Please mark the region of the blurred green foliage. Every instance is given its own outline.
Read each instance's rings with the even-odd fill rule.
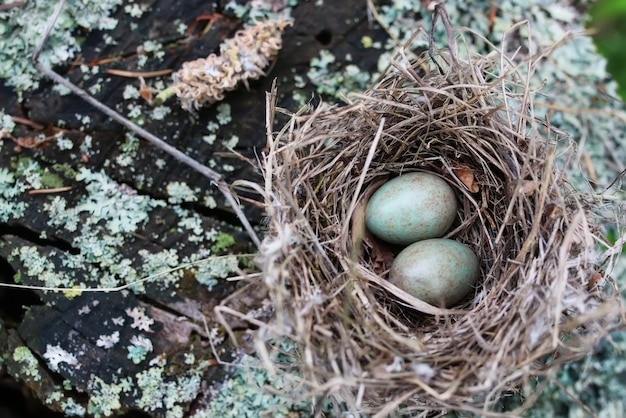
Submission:
[[[623,100],[626,101],[626,72],[624,69],[626,66],[626,53],[623,46],[626,45],[626,25],[622,24],[626,21],[626,0],[597,0],[588,12],[591,18],[589,25],[595,32],[593,37],[598,50],[607,60],[607,70],[618,83],[618,93]]]

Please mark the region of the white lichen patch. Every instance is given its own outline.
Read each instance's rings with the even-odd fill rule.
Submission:
[[[154,319],[150,318],[146,313],[144,307],[135,307],[131,309],[129,308],[124,312],[134,321],[130,324],[131,328],[146,332],[155,332],[150,328],[154,323]]]
[[[179,97],[183,109],[193,110],[222,100],[226,91],[234,90],[241,83],[247,83],[247,80],[253,80],[265,75],[264,70],[277,55],[282,46],[282,31],[291,24],[283,19],[259,21],[250,26],[235,33],[233,37],[226,40],[220,45],[220,55],[212,54],[207,57],[183,63],[182,68],[173,75],[173,84],[169,89]]]
[[[230,104],[226,103],[221,103],[221,104],[217,106],[217,113],[216,118],[219,124],[221,125],[225,125],[229,124],[232,120],[231,112],[231,108]]]
[[[28,188],[23,181],[19,180],[6,168],[0,168],[0,222],[4,223],[13,217],[20,218],[22,217],[27,207],[25,203],[15,199]]]
[[[64,349],[59,345],[55,345],[47,344],[46,349],[42,356],[46,359],[51,370],[57,372],[59,371],[59,366],[63,363],[67,365],[76,368],[80,368],[80,365],[76,357],[73,353],[69,352]]]
[[[96,346],[104,348],[106,349],[110,349],[112,348],[118,343],[120,339],[120,335],[119,331],[115,331],[110,335],[101,335],[96,342]]]
[[[217,207],[217,203],[215,199],[212,195],[208,194],[206,195],[205,196],[203,202],[206,207],[210,209],[213,209]]]
[[[165,119],[171,112],[172,110],[170,107],[166,106],[157,106],[152,109],[152,110],[150,114],[151,119],[161,121]]]
[[[231,139],[224,140],[222,143],[224,147],[231,150],[235,148],[239,142],[239,138],[237,135],[233,135],[229,138]]]
[[[75,401],[71,396],[60,402],[62,409],[65,416],[68,417],[76,416],[81,417],[85,416],[86,412],[86,408],[80,404]]]
[[[67,396],[60,390],[56,390],[49,394],[44,401],[45,403],[50,405],[59,404],[61,405],[63,412],[66,417],[71,417],[76,416],[81,417],[85,416],[86,411],[85,407],[75,401],[73,397]]]

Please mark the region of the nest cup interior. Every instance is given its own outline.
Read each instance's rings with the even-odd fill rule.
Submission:
[[[545,373],[550,367],[584,354],[605,332],[616,311],[615,296],[604,286],[590,285],[593,275],[603,274],[600,284],[611,281],[599,267],[596,249],[598,236],[589,202],[570,186],[554,163],[558,138],[548,124],[534,119],[527,82],[498,56],[477,56],[462,62],[444,49],[434,58],[426,54],[413,65],[400,59],[376,86],[343,107],[313,109],[304,115],[294,115],[280,132],[269,134],[267,152],[261,166],[265,180],[264,197],[270,225],[257,261],[277,314],[267,328],[296,344],[298,374],[311,397],[331,394],[354,410],[386,414],[401,408],[405,412],[483,408],[486,412],[501,394]],[[392,177],[412,171],[430,171],[449,182],[459,201],[457,219],[446,236],[467,245],[478,255],[481,264],[480,281],[460,305],[447,309],[426,305],[386,281],[391,257],[397,252],[369,236],[364,225],[364,206],[373,190]]]

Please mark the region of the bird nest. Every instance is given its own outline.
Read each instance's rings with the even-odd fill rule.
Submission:
[[[260,330],[265,343],[290,340],[295,361],[267,364],[270,368],[299,377],[301,393],[321,399],[331,396],[350,409],[385,416],[392,413],[423,415],[462,409],[489,414],[503,394],[522,391],[535,388],[551,368],[584,356],[604,334],[619,312],[618,293],[598,249],[603,240],[593,201],[568,183],[558,156],[573,150],[547,122],[535,119],[527,75],[522,77],[515,64],[499,53],[460,59],[453,48],[433,49],[411,64],[401,53],[377,84],[344,107],[318,107],[293,115],[281,131],[268,133],[268,144],[260,164],[265,182],[262,186],[269,227],[257,260],[274,309],[273,318]],[[395,175],[426,170],[442,178],[455,190],[459,205],[456,221],[446,236],[467,245],[480,257],[480,281],[459,305],[445,308],[427,304],[387,282],[390,264],[399,249],[384,244],[369,234],[364,224],[364,206],[373,190]],[[277,109],[270,98],[267,123],[272,126]]]

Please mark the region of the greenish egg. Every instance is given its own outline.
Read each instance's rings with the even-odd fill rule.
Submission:
[[[479,260],[475,253],[468,247],[456,241],[448,239],[429,239],[416,242],[408,246],[398,254],[393,263],[389,275],[389,281],[393,284],[415,297],[434,306],[450,307],[457,303],[470,292],[478,279],[480,270]]]
[[[407,245],[419,240],[442,237],[451,226],[455,219],[457,210],[457,200],[454,192],[449,184],[441,178],[431,173],[423,172],[413,172],[396,177],[385,183],[373,193],[366,207],[365,218],[366,224],[370,232],[379,238],[390,243],[400,245]]]

